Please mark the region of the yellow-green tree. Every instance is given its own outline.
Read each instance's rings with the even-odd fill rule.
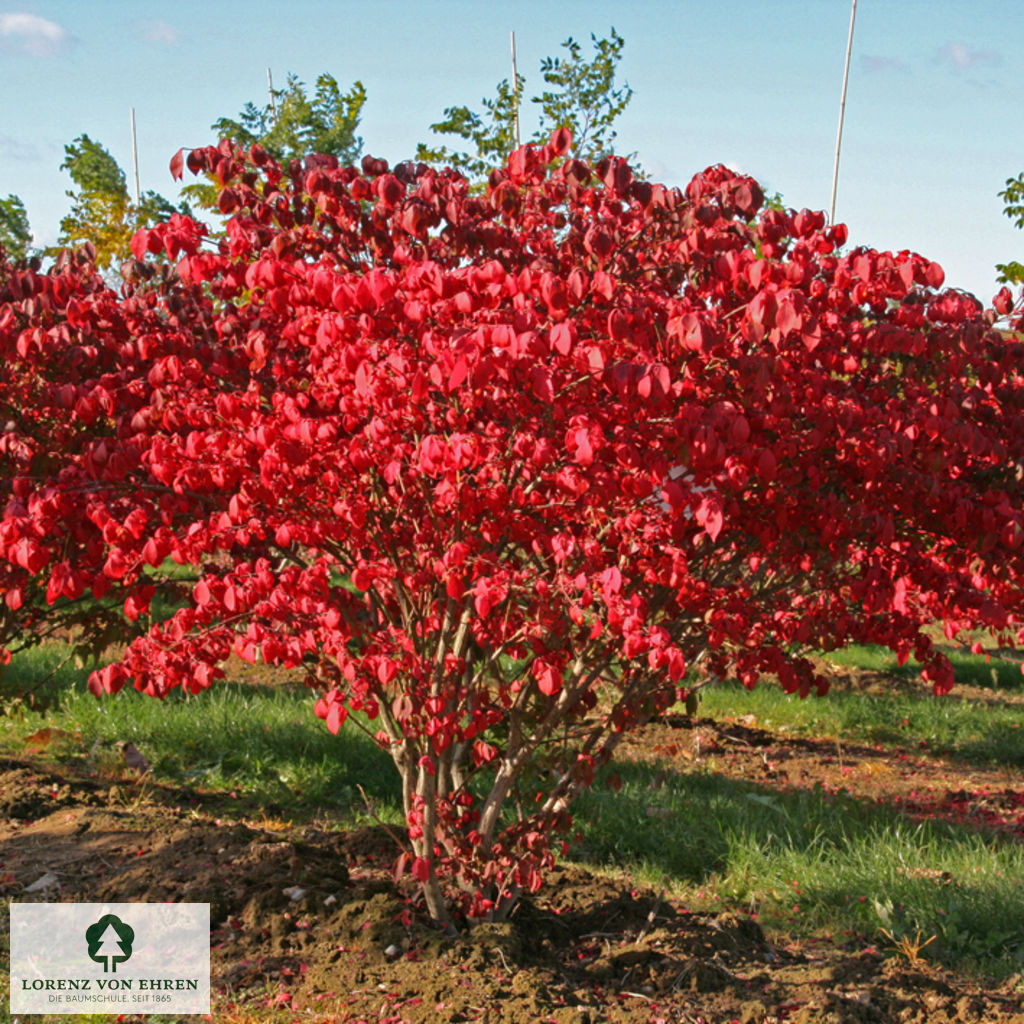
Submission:
[[[11,194],[4,199],[0,199],[0,249],[4,250],[10,258],[17,260],[29,257],[32,237],[26,210],[22,201],[17,195]]]
[[[72,201],[71,211],[61,220],[57,248],[76,248],[90,241],[96,248],[96,266],[101,270],[110,270],[131,257],[130,242],[136,230],[163,220],[177,209],[166,198],[152,191],[145,192],[137,205],[130,197],[124,172],[107,149],[83,133],[65,147],[65,159],[60,168],[67,171],[76,187],[66,193]]]

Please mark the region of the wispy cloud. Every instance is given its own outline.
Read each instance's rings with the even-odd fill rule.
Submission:
[[[53,57],[62,52],[71,40],[68,34],[59,24],[38,16],[22,12],[10,12],[0,14],[0,37],[8,47],[13,47],[35,57]]]
[[[42,160],[42,151],[37,144],[19,139],[13,136],[5,134],[0,134],[0,161],[21,163],[36,162]]]
[[[935,57],[935,62],[949,67],[958,72],[968,71],[987,66],[999,66],[1002,62],[1002,56],[998,52],[990,50],[971,50],[966,44],[959,42],[951,42],[940,48]]]
[[[178,44],[180,37],[178,30],[168,23],[161,20],[140,20],[135,22],[135,28],[138,35],[147,41],[170,47]]]
[[[864,70],[870,73],[882,73],[892,71],[906,71],[909,66],[906,61],[899,58],[873,55],[862,55],[861,60],[861,65]]]

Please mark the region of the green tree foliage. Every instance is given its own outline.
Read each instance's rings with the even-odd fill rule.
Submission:
[[[27,213],[21,199],[17,195],[11,194],[4,199],[0,199],[0,246],[14,261],[29,257],[32,236]]]
[[[312,96],[308,94],[304,83],[292,74],[288,76],[285,88],[273,91],[273,102],[261,107],[249,102],[236,119],[225,117],[217,119],[210,127],[219,137],[228,139],[247,148],[258,144],[272,157],[286,166],[291,159],[301,159],[311,153],[335,156],[343,165],[355,162],[361,155],[363,140],[356,134],[367,92],[358,80],[344,93],[332,75],[324,73],[318,76]],[[208,209],[215,209],[220,186],[212,176],[207,181],[187,186],[181,192],[199,206]]]
[[[1012,220],[1018,229],[1024,229],[1024,172],[1017,176],[1006,180],[1006,188],[997,194],[1004,202],[1004,214]],[[998,280],[1003,283],[1010,284],[1024,283],[1024,266],[1020,262],[1012,261],[1006,264],[997,264],[996,268],[999,273]]]
[[[72,179],[76,189],[66,192],[72,201],[71,211],[61,220],[58,248],[76,248],[90,241],[96,247],[96,266],[102,270],[109,270],[130,257],[130,241],[137,229],[163,221],[177,209],[164,197],[152,191],[145,192],[137,205],[130,197],[124,172],[107,149],[84,133],[65,146],[65,159],[61,166]]]
[[[524,78],[518,74],[515,88],[505,79],[498,84],[495,99],[482,99],[483,112],[477,113],[464,106],[446,108],[444,120],[430,126],[433,133],[457,136],[473,144],[474,152],[455,152],[443,146],[433,148],[422,143],[417,147],[416,159],[435,165],[448,165],[460,170],[470,179],[483,179],[490,168],[501,165],[516,145],[515,126],[517,111],[520,105]]]
[[[615,75],[625,41],[613,28],[609,39],[598,39],[591,34],[594,56],[585,60],[580,44],[570,37],[563,43],[564,55],[542,59],[540,69],[547,89],[531,99],[538,117],[537,128],[526,141],[542,144],[556,128],[569,128],[573,136],[573,156],[595,162],[612,151],[616,136],[613,126],[630,101],[634,91],[626,84],[616,87]],[[458,151],[421,144],[417,151],[417,159],[436,164],[449,164],[472,178],[481,179],[488,169],[503,161],[515,146],[515,125],[525,82],[520,74],[513,86],[506,78],[498,84],[495,99],[482,99],[483,109],[479,114],[464,105],[446,108],[443,120],[430,126],[435,134],[456,136],[471,144],[471,150]]]
[[[318,76],[313,94],[308,96],[305,85],[295,75],[289,75],[284,89],[274,91],[274,103],[261,107],[248,103],[237,119],[220,118],[211,126],[220,138],[227,138],[247,147],[257,143],[281,163],[313,153],[334,155],[343,163],[353,163],[361,154],[363,140],[356,133],[366,97],[365,87],[357,80],[347,92],[342,93],[334,76],[325,73]]]
[[[633,91],[627,84],[615,89],[616,68],[625,42],[612,28],[610,39],[597,39],[592,33],[591,38],[595,53],[591,62],[583,59],[580,45],[570,37],[563,45],[568,56],[543,59],[540,68],[545,82],[551,88],[532,100],[541,107],[541,125],[537,139],[543,141],[555,128],[568,127],[573,134],[575,155],[591,162],[613,151],[616,134],[613,126],[632,98]]]

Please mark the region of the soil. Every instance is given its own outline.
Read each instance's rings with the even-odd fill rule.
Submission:
[[[1024,983],[1019,975],[988,984],[866,945],[864,939],[795,941],[764,932],[755,919],[732,913],[693,912],[673,898],[566,863],[554,871],[537,897],[523,901],[507,923],[480,926],[468,937],[450,941],[410,915],[408,901],[389,876],[396,842],[383,828],[340,833],[312,826],[291,827],[229,800],[124,777],[104,780],[39,757],[0,760],[0,895],[21,900],[210,902],[215,1020],[430,1022],[620,1024],[826,1024],[909,1022],[933,1024],[1024,1024]],[[667,772],[712,769],[777,786],[814,785],[902,803],[912,813],[946,813],[1024,836],[1024,780],[1019,772],[968,768],[926,754],[772,735],[751,719],[724,722],[678,717],[651,724],[620,752],[624,759],[657,759]]]

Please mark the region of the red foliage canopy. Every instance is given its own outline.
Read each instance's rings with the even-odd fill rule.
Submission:
[[[454,172],[366,159],[361,170],[318,156],[282,169],[260,150],[193,149],[186,164],[219,179],[227,237],[204,246],[204,228],[181,216],[136,236],[122,295],[103,286],[83,259],[68,258],[51,272],[0,268],[2,511],[0,581],[6,589],[5,636],[41,632],[49,611],[92,594],[133,621],[145,618],[168,559],[200,568],[186,607],[137,638],[122,659],[92,675],[95,691],[203,689],[220,677],[228,655],[309,669],[319,716],[336,732],[350,711],[365,712],[401,772],[411,848],[397,866],[417,878],[434,918],[506,912],[551,862],[551,833],[568,826],[567,803],[630,727],[669,705],[700,676],[736,675],[750,686],[764,673],[801,695],[827,687],[800,652],[866,641],[917,658],[938,692],[952,685],[952,669],[921,629],[940,620],[950,637],[979,626],[1020,642],[1024,524],[1024,346],[970,295],[941,289],[942,269],[912,252],[841,251],[847,232],[818,213],[768,209],[754,180],[713,166],[680,191],[637,179],[618,157],[592,167],[565,157],[565,134],[515,153],[479,196]]]

